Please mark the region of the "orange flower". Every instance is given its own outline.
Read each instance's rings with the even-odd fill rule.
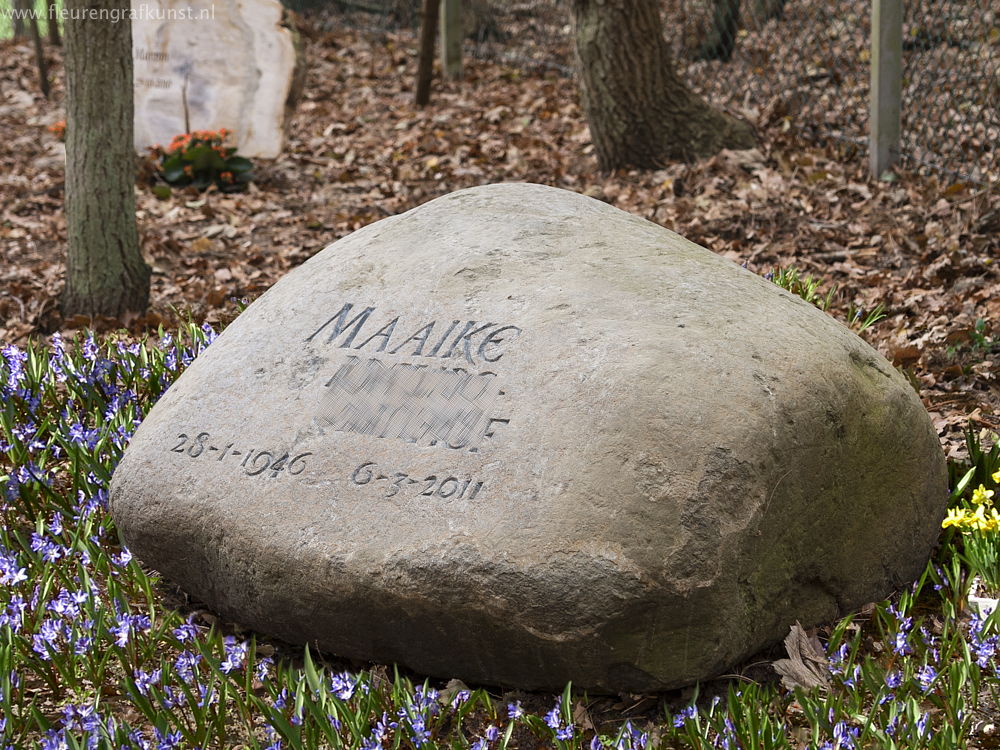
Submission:
[[[185,165],[183,168],[184,173],[189,177],[193,176],[193,171],[191,165]]]
[[[230,171],[225,171],[220,174],[220,178],[227,183],[233,183],[233,175]]]

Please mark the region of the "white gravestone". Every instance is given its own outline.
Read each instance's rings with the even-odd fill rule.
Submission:
[[[132,0],[135,107],[135,146],[139,152],[154,144],[167,145],[175,135],[189,131],[227,129],[233,132],[240,156],[274,158],[282,149],[287,102],[292,88],[297,56],[292,31],[282,25],[283,8],[277,0]]]

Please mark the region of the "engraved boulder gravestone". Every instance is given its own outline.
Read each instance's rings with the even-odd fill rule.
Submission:
[[[267,633],[319,646],[341,656],[404,664],[424,674],[527,688],[561,688],[568,680],[595,691],[665,689],[718,674],[783,636],[791,624],[827,621],[886,594],[919,574],[936,539],[947,496],[945,463],[935,432],[912,387],[875,351],[834,319],[772,284],[665,229],[586,197],[539,185],[503,184],[460,191],[353,233],[319,253],[252,304],[172,386],[140,426],[113,477],[111,509],[125,540],[138,557],[229,618]]]

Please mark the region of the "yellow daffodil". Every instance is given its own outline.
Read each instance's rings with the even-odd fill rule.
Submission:
[[[998,531],[1000,528],[1000,513],[996,508],[992,508],[990,512],[990,517],[987,522],[989,531],[994,532]]]
[[[1000,484],[1000,469],[999,469],[991,475],[993,480],[995,484]]]
[[[985,530],[987,523],[984,513],[985,511],[984,505],[980,504],[976,508],[973,514],[967,516],[966,523],[968,527],[974,530]]]
[[[966,513],[965,509],[957,508],[948,509],[946,518],[942,521],[942,528],[953,526],[960,529],[965,525],[966,517]]]
[[[973,491],[972,502],[978,505],[992,505],[992,501],[991,499],[995,494],[993,490],[986,490],[984,485],[980,484],[978,488]]]

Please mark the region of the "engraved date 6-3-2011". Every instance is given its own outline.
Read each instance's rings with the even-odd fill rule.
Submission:
[[[437,497],[444,499],[474,499],[483,488],[484,482],[476,481],[471,478],[461,479],[455,476],[431,474],[421,479],[410,477],[406,472],[385,473],[373,462],[365,462],[358,466],[350,476],[351,482],[356,485],[366,485],[372,482],[386,481],[384,497],[391,497],[407,489],[415,489],[418,496]],[[412,485],[421,485],[413,488]]]

